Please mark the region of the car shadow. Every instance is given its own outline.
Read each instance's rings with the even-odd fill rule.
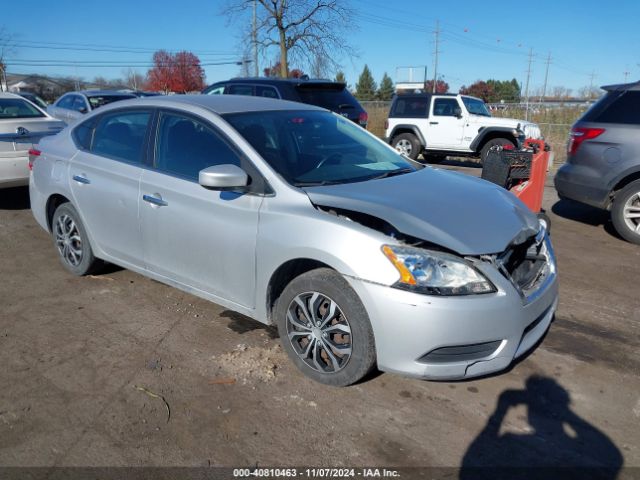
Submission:
[[[229,310],[225,310],[219,316],[230,320],[227,326],[229,329],[239,334],[243,334],[257,330],[264,330],[271,339],[278,339],[279,337],[277,329],[274,325],[266,325],[242,314]]]
[[[30,208],[29,189],[27,185],[22,187],[18,187],[8,188],[0,190],[0,210],[26,210]]]
[[[561,199],[552,206],[551,211],[558,216],[570,220],[593,226],[603,226],[604,230],[612,236],[623,241],[622,237],[617,233],[610,219],[610,212],[567,199]]]
[[[499,396],[496,408],[489,418],[485,427],[469,446],[463,458],[460,473],[460,479],[508,478],[512,479],[529,478],[583,478],[616,479],[623,464],[623,457],[619,449],[607,435],[572,411],[570,394],[555,379],[534,375],[528,378],[523,390],[506,390]],[[525,428],[515,426],[506,419],[509,409],[521,407],[526,407],[526,416],[516,417],[528,423]]]

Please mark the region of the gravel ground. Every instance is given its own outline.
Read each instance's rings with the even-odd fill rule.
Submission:
[[[58,263],[51,240],[30,215],[27,189],[0,190],[0,452],[1,466],[305,466],[445,466],[467,468],[474,465],[517,465],[609,466],[613,468],[640,466],[640,336],[640,249],[617,238],[603,212],[558,200],[550,184],[545,193],[559,265],[561,298],[557,317],[541,346],[506,373],[478,380],[452,383],[420,381],[382,373],[350,388],[336,389],[309,382],[288,362],[274,330],[221,307],[115,266],[100,275],[78,278],[68,275]],[[445,166],[478,175],[478,169],[449,161]]]

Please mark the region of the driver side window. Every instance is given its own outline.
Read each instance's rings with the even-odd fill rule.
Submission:
[[[240,157],[222,137],[208,125],[191,117],[170,113],[161,113],[156,143],[156,152],[155,165],[158,170],[193,181],[197,182],[200,170],[214,165],[229,164],[241,166]]]

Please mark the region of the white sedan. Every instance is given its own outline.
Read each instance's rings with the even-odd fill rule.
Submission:
[[[4,188],[28,185],[29,179],[29,152],[39,141],[42,137],[55,134],[64,128],[65,124],[53,118],[33,103],[18,95],[10,93],[0,93],[0,188]]]

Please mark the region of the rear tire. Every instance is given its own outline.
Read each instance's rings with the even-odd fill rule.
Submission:
[[[70,272],[75,275],[80,276],[94,272],[101,265],[101,261],[95,258],[88,240],[86,231],[75,208],[69,203],[64,203],[55,210],[51,223],[52,227],[52,237],[62,265]]]
[[[611,217],[614,228],[625,240],[635,244],[640,244],[640,180],[636,180],[625,187],[616,194],[614,198],[611,210]]]
[[[275,306],[274,315],[282,345],[292,362],[308,377],[318,382],[333,386],[348,386],[360,380],[372,370],[376,361],[376,356],[373,332],[365,308],[355,292],[341,275],[329,268],[320,268],[303,274],[292,280],[280,296]]]
[[[421,152],[422,146],[418,138],[414,134],[408,133],[403,133],[394,137],[391,145],[400,153],[404,155],[413,160],[415,160]]]
[[[487,157],[490,149],[495,146],[502,146],[509,145],[515,148],[515,144],[511,141],[505,138],[494,138],[496,139],[489,140],[483,147],[480,152],[480,160],[482,164]]]

